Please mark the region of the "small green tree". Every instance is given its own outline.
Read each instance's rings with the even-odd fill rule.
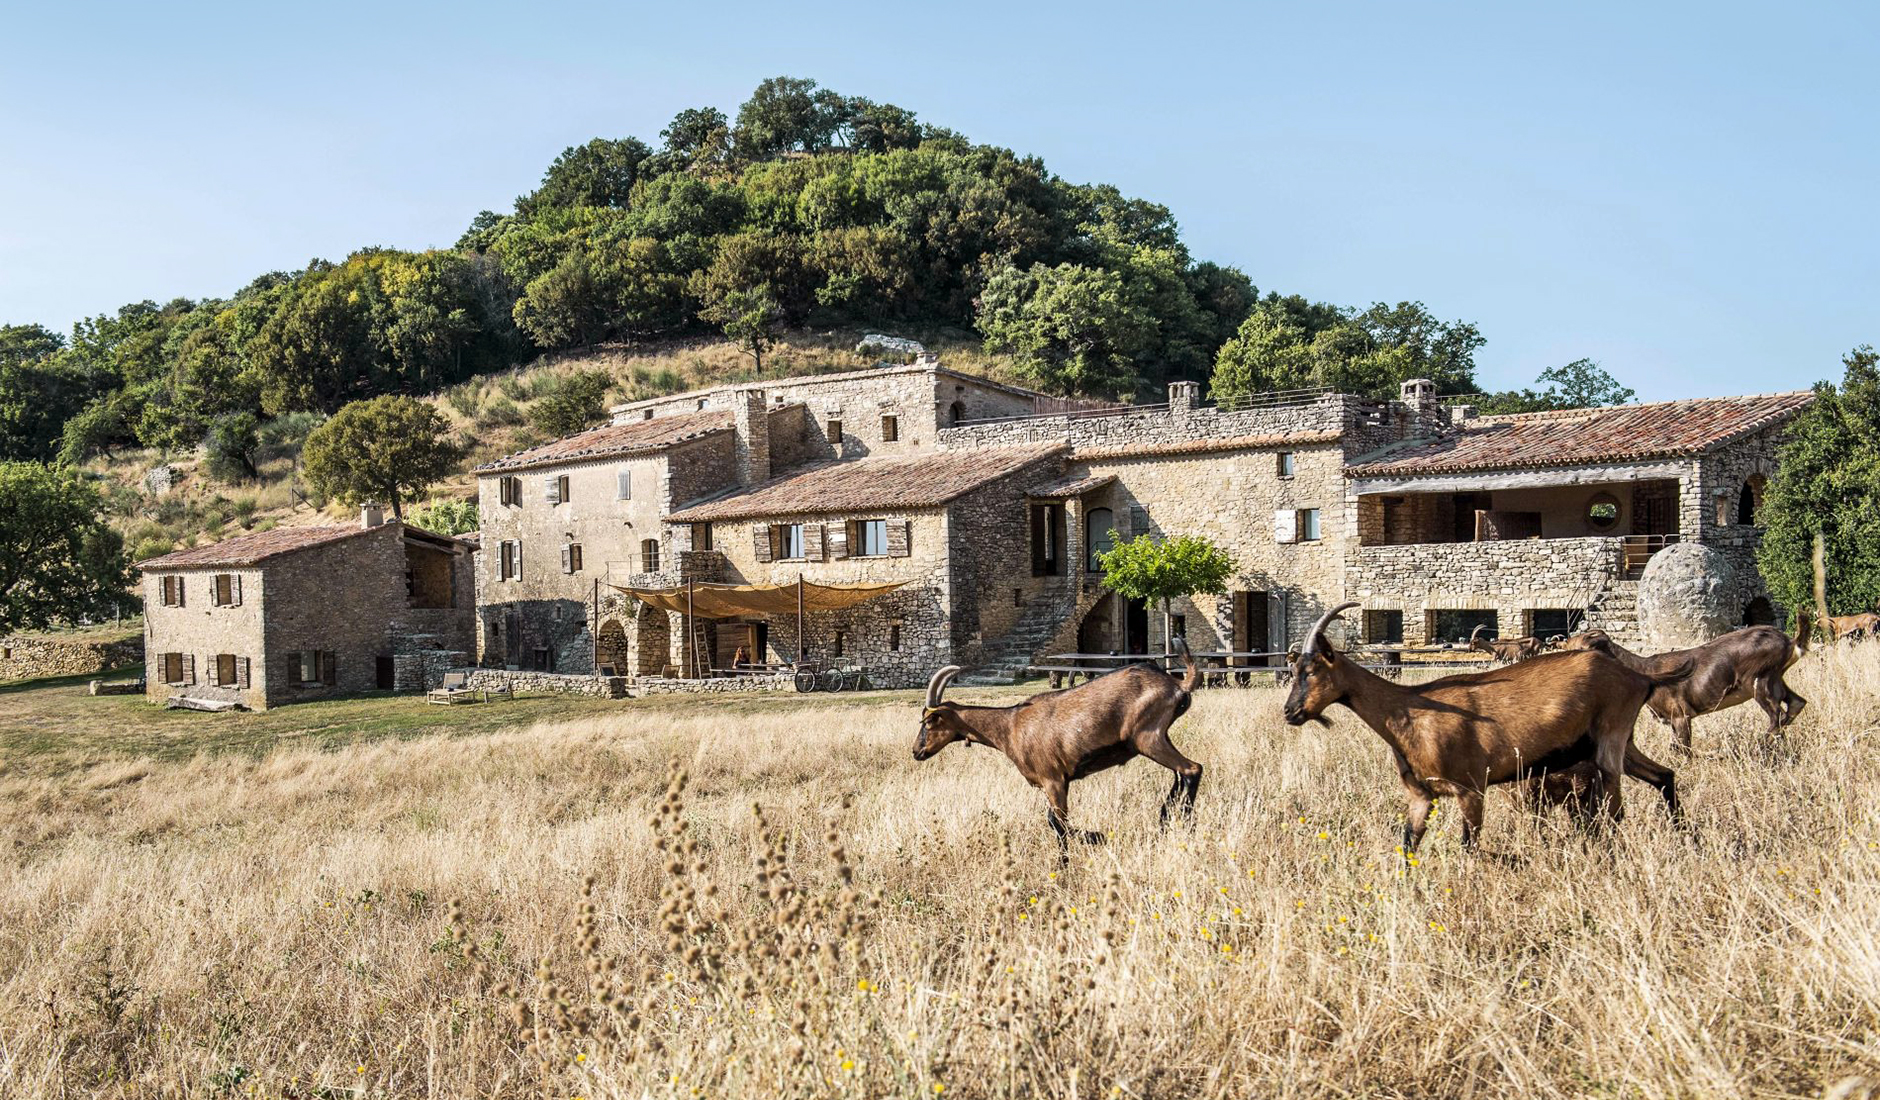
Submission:
[[[1171,603],[1175,600],[1197,594],[1224,592],[1227,581],[1237,569],[1231,556],[1204,537],[1186,535],[1164,540],[1145,534],[1115,543],[1111,549],[1098,552],[1106,586],[1125,597],[1159,605],[1164,619],[1164,654],[1169,653]]]
[[[584,369],[558,383],[553,392],[538,400],[529,410],[530,421],[539,430],[556,438],[584,430],[605,415],[605,397],[612,386],[612,379],[605,371]]]
[[[74,470],[22,462],[0,462],[0,634],[111,613],[131,583],[121,536],[102,519],[103,504],[94,485]]]
[[[353,506],[369,501],[389,503],[396,518],[403,519],[402,502],[419,494],[456,469],[463,452],[452,439],[449,421],[433,406],[406,396],[387,395],[346,405],[309,435],[302,454],[303,470],[312,488],[325,496]]]
[[[1870,346],[1861,346],[1844,356],[1845,376],[1839,388],[1825,381],[1816,386],[1816,401],[1790,424],[1776,473],[1767,487],[1758,520],[1765,530],[1757,549],[1758,566],[1773,596],[1789,608],[1803,608],[1813,603],[1812,540],[1819,533],[1825,541],[1828,613],[1845,614],[1868,610],[1880,602],[1880,442],[1880,355]]]
[[[439,534],[448,535],[458,535],[477,530],[480,523],[477,502],[473,500],[433,500],[427,504],[415,510],[410,522],[413,526]]]
[[[700,312],[701,318],[720,327],[728,339],[753,358],[755,373],[762,374],[764,354],[775,345],[783,323],[782,311],[768,284],[762,284],[755,288],[728,290]]]

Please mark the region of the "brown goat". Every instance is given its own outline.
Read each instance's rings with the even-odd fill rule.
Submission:
[[[1058,837],[1062,859],[1068,859],[1068,787],[1073,780],[1121,765],[1140,755],[1168,768],[1176,776],[1160,810],[1165,825],[1172,808],[1191,816],[1203,769],[1176,749],[1168,737],[1169,726],[1188,710],[1200,673],[1183,646],[1188,673],[1182,682],[1158,668],[1134,665],[1105,674],[1078,686],[1038,694],[1010,707],[970,706],[941,700],[943,692],[960,667],[942,667],[931,679],[913,755],[915,761],[927,760],[953,741],[991,746],[1003,752],[1046,798],[1049,824]],[[1102,832],[1075,830],[1084,843],[1103,843]]]
[[[1829,616],[1823,620],[1824,629],[1830,642],[1844,638],[1855,640],[1873,636],[1880,631],[1880,613],[1868,612],[1844,616]]]
[[[1646,701],[1655,714],[1672,726],[1676,751],[1687,756],[1691,752],[1694,717],[1723,710],[1754,698],[1767,715],[1771,734],[1794,721],[1808,703],[1785,682],[1784,674],[1807,649],[1809,629],[1807,616],[1799,613],[1794,638],[1771,626],[1752,626],[1727,633],[1701,646],[1646,657],[1619,646],[1604,631],[1592,630],[1568,640],[1567,648],[1602,652],[1644,675],[1655,677],[1688,663],[1692,672],[1684,679],[1655,688]]]
[[[1406,796],[1405,853],[1413,853],[1422,839],[1435,797],[1448,794],[1458,799],[1463,819],[1463,845],[1473,849],[1481,827],[1487,787],[1562,771],[1591,759],[1599,774],[1596,799],[1613,820],[1621,819],[1620,777],[1627,773],[1658,788],[1674,818],[1679,816],[1674,772],[1646,758],[1632,743],[1633,726],[1650,690],[1688,673],[1688,668],[1658,677],[1643,675],[1600,652],[1547,654],[1503,668],[1454,675],[1419,685],[1402,685],[1379,677],[1337,651],[1322,635],[1327,623],[1358,603],[1346,603],[1325,613],[1310,630],[1293,665],[1294,682],[1283,711],[1287,722],[1296,726],[1313,720],[1328,724],[1322,713],[1333,704],[1344,704],[1366,722],[1390,747]]]
[[[1531,636],[1505,640],[1482,639],[1478,636],[1487,624],[1479,624],[1469,637],[1469,649],[1488,653],[1503,664],[1521,661],[1537,655],[1544,650],[1544,646],[1540,639]]]

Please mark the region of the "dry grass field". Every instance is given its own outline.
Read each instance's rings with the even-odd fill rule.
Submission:
[[[1819,1097],[1850,1077],[1880,1075],[1880,646],[1810,656],[1790,677],[1814,705],[1781,743],[1768,743],[1753,705],[1698,722],[1698,758],[1680,769],[1695,829],[1681,834],[1646,788],[1628,783],[1629,818],[1605,839],[1490,797],[1485,856],[1459,852],[1453,815],[1440,812],[1416,868],[1397,854],[1398,787],[1381,742],[1341,708],[1331,729],[1284,727],[1273,690],[1204,692],[1173,736],[1208,768],[1193,826],[1155,830],[1166,773],[1141,761],[1073,787],[1072,818],[1111,835],[1059,874],[1040,799],[991,751],[955,746],[923,765],[910,760],[918,698],[619,704],[567,714],[518,703],[509,724],[423,730],[378,720],[351,737],[337,712],[319,739],[213,741],[218,716],[196,715],[207,749],[153,753],[147,734],[113,741],[123,719],[69,714],[77,755],[44,736],[0,740],[0,1096],[10,1097],[1221,1097]],[[24,690],[0,699],[0,729],[44,702]],[[1645,749],[1666,760],[1665,730],[1647,715],[1639,727]],[[682,794],[667,782],[672,759],[686,771]]]

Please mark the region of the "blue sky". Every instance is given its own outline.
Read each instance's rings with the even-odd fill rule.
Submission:
[[[1073,182],[1103,181],[1171,206],[1195,255],[1242,267],[1260,287],[1346,303],[1413,298],[1482,327],[1481,382],[1492,387],[1528,384],[1545,367],[1588,355],[1650,398],[1788,389],[1839,376],[1838,356],[1856,343],[1880,342],[1880,90],[1873,74],[1880,8],[1872,5],[1406,4],[668,4],[449,4],[36,4],[0,15],[9,43],[0,107],[10,148],[0,178],[0,322],[68,325],[131,300],[228,294],[257,274],[368,246],[449,246],[478,209],[508,207],[563,147],[600,135],[651,140],[679,108],[715,104],[730,113],[762,77],[786,73],[907,107],[975,138],[1036,155]]]

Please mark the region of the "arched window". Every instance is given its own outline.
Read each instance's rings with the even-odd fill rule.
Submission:
[[[641,545],[642,563],[642,571],[648,573],[658,572],[660,568],[660,545],[658,540],[650,538],[642,541]]]
[[[1751,525],[1757,522],[1757,517],[1761,506],[1765,480],[1761,475],[1751,475],[1744,483],[1739,493],[1737,505],[1736,524]]]
[[[1103,572],[1099,554],[1108,550],[1113,546],[1114,524],[1113,512],[1107,508],[1094,508],[1087,513],[1085,528],[1087,569],[1092,572]]]
[[[949,426],[958,426],[965,418],[965,406],[962,401],[956,400],[948,407],[948,420]]]

